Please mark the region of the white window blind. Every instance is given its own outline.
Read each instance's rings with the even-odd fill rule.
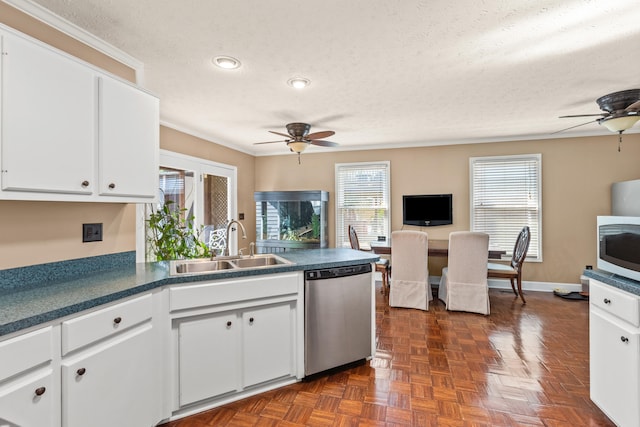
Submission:
[[[529,261],[542,261],[541,238],[541,154],[527,155],[470,158],[471,200],[471,230],[485,232],[490,235],[490,246],[507,251],[507,257],[511,256],[519,232],[525,225],[530,227],[531,239],[527,257]]]
[[[390,234],[390,162],[385,162],[336,164],[335,168],[336,194],[336,247],[350,247],[348,235],[348,226],[351,225],[355,227],[361,247],[367,249],[372,241],[377,241],[383,238],[388,242]]]

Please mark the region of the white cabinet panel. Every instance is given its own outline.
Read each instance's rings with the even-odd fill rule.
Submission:
[[[133,326],[150,320],[152,316],[152,295],[148,294],[118,304],[67,320],[62,323],[62,356],[81,347],[102,339],[119,333]]]
[[[215,396],[236,391],[239,387],[240,351],[239,344],[241,324],[235,312],[227,312],[178,322],[179,372],[179,404],[182,406]]]
[[[640,297],[591,279],[590,284],[590,323],[589,328],[590,356],[590,398],[612,420],[620,427],[635,427],[640,425],[640,408],[637,404],[640,400],[640,330],[637,326],[637,308]]]
[[[590,312],[590,332],[595,339],[590,347],[591,368],[590,379],[591,399],[598,404],[609,417],[620,426],[635,426],[640,425],[640,380],[639,374],[640,366],[640,335],[638,331],[629,330],[618,324],[611,322],[598,313]]]
[[[37,366],[51,361],[53,356],[53,336],[52,327],[46,327],[41,329],[15,337],[0,343],[0,382],[7,378],[25,371]]]
[[[26,375],[0,388],[0,426],[51,427],[59,425],[55,418],[55,406],[59,403],[56,399],[57,394],[53,392],[54,385],[53,380],[53,372],[51,367],[31,375]]]
[[[243,356],[244,360],[243,375],[243,386],[246,387],[277,378],[295,375],[294,366],[294,312],[290,304],[280,304],[273,306],[260,307],[246,311],[242,314],[243,324]]]
[[[21,200],[121,202],[150,202],[156,199],[159,149],[159,99],[127,82],[111,76],[91,65],[18,32],[1,28],[2,53],[0,60],[0,199]]]
[[[90,194],[95,186],[94,179],[94,158],[96,135],[95,117],[96,89],[94,73],[91,69],[60,54],[18,37],[2,34],[2,110],[1,114],[2,132],[2,190],[9,190]]]
[[[157,195],[158,180],[157,182],[159,147],[159,103],[158,98],[122,82],[102,75],[99,79],[99,124],[100,194],[111,196],[133,196],[153,198]]]
[[[142,427],[155,425],[155,407],[159,398],[159,393],[153,379],[157,373],[154,369],[153,335],[150,323],[131,333],[123,333],[121,337],[104,345],[97,346],[77,356],[63,361],[61,370],[62,384],[62,424],[66,427],[114,427]]]

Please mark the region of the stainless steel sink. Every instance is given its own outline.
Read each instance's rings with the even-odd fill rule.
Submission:
[[[246,269],[272,267],[280,265],[293,264],[293,263],[281,257],[271,254],[261,254],[250,256],[236,256],[222,257],[214,259],[200,259],[176,260],[170,262],[170,275],[199,274],[206,274],[237,269]]]
[[[291,264],[291,262],[280,257],[272,254],[260,254],[262,255],[257,255],[245,257],[241,257],[230,261],[239,268],[250,268],[265,267],[286,264]]]
[[[226,260],[195,259],[194,259],[192,260],[186,260],[172,261],[170,264],[170,269],[172,274],[208,273],[218,271],[223,271],[236,268],[237,267]]]

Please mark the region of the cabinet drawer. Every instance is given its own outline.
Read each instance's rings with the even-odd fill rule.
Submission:
[[[137,324],[152,318],[152,294],[147,295],[118,304],[69,320],[62,323],[62,354],[65,355],[69,352],[104,338],[108,337]]]
[[[301,273],[292,273],[288,274],[258,276],[247,278],[182,286],[176,286],[169,289],[171,311],[242,301],[246,300],[291,294],[296,294],[298,290],[298,279]]]
[[[590,279],[590,303],[621,319],[636,327],[640,326],[640,297],[634,295],[629,293]]]
[[[0,343],[0,381],[39,365],[47,362],[51,360],[53,355],[53,334],[52,327],[48,327],[16,337]]]

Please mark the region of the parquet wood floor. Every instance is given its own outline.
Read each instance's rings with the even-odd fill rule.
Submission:
[[[433,301],[428,312],[388,307],[388,297],[377,291],[377,351],[375,357],[364,365],[279,389],[165,424],[163,427],[233,426],[238,427],[287,426],[436,426],[440,427],[521,426],[614,426],[589,399],[588,303],[584,301],[567,301],[548,293],[528,292],[525,306],[511,292],[491,289],[491,316],[445,311],[442,301]]]

